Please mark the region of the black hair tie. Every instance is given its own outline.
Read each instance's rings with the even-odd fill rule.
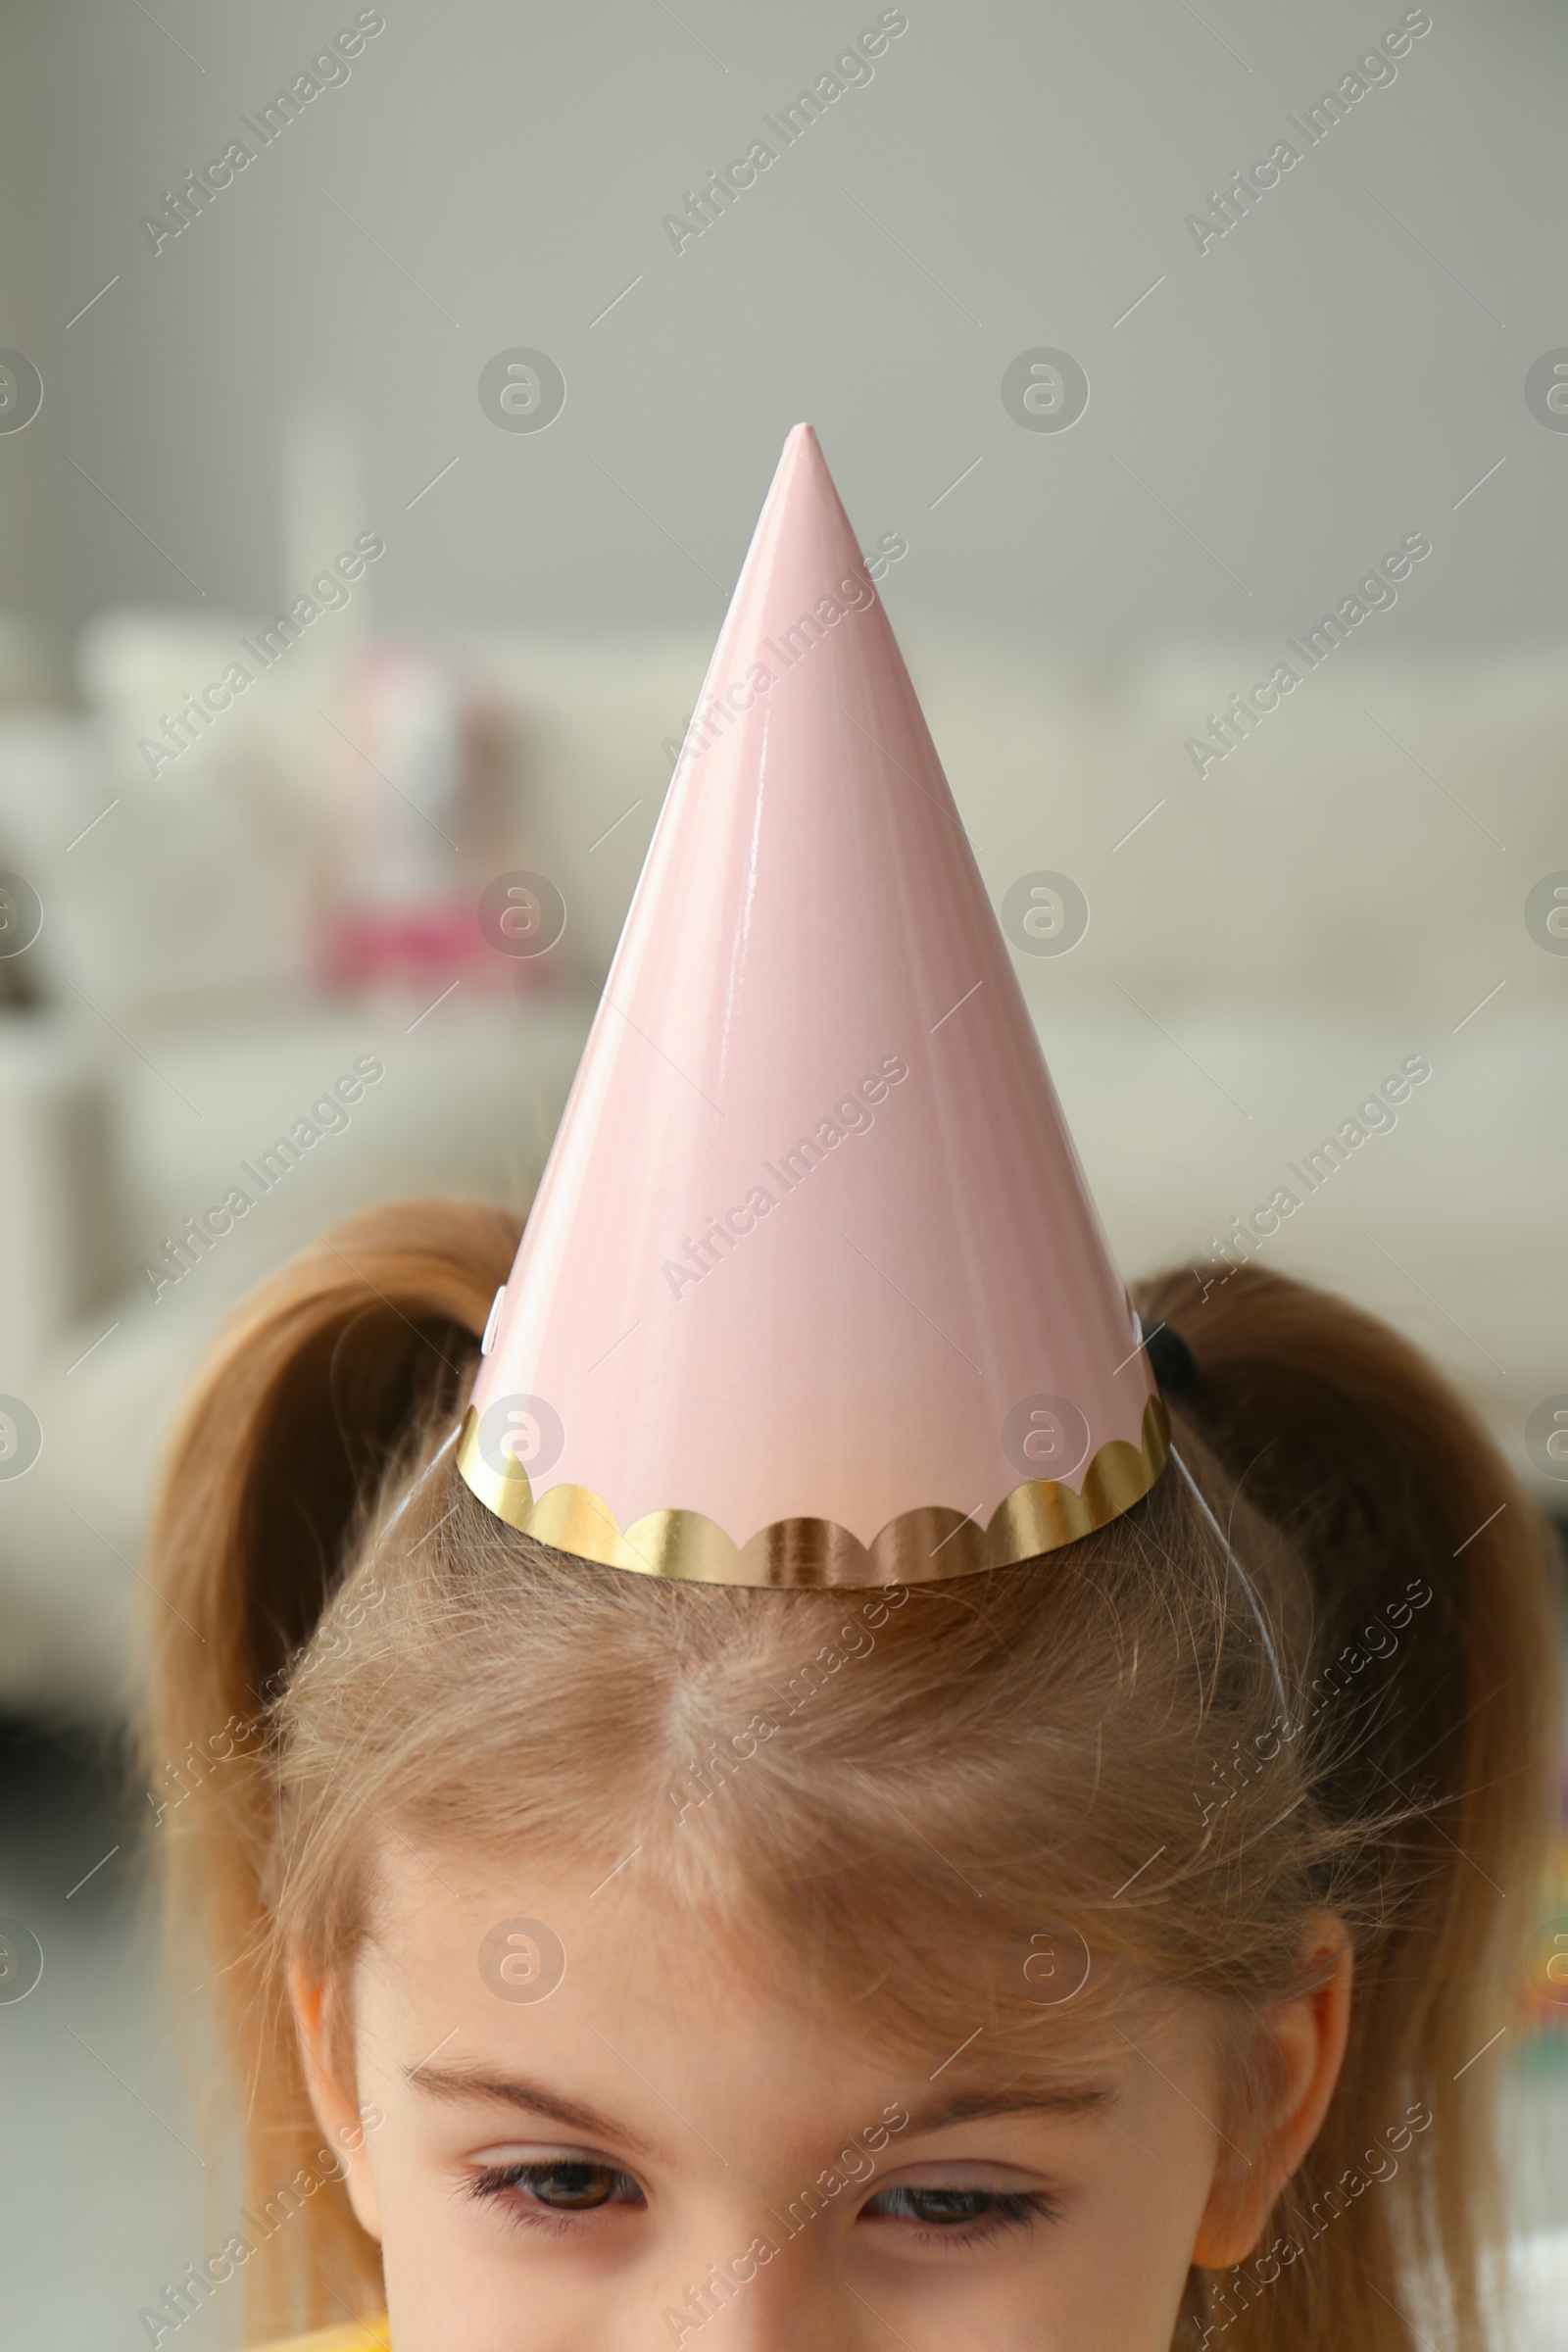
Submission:
[[[1199,1377],[1197,1362],[1187,1343],[1166,1324],[1157,1326],[1145,1337],[1144,1346],[1158,1388],[1166,1395],[1177,1395],[1193,1386]]]

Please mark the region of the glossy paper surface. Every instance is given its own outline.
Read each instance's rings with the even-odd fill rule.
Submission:
[[[897,1515],[938,1504],[986,1517],[1025,1478],[1079,1483],[1096,1450],[1113,1437],[1137,1446],[1152,1381],[1000,931],[894,637],[809,427],[787,441],[667,797],[473,1399],[492,1448],[508,1429],[537,1496],[567,1483],[603,1498],[623,1528],[656,1509],[703,1512],[740,1544],[780,1519],[825,1518],[867,1543]]]

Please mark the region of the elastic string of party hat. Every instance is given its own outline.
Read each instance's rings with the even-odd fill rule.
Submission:
[[[377,1541],[377,1550],[387,1538],[456,1443],[463,1427],[460,1420],[428,1462],[414,1480],[391,1513]],[[269,1679],[263,1690],[270,1690],[274,1699],[286,1691],[306,1644],[293,1653],[286,1667]],[[420,1538],[421,1544],[428,1538]]]
[[[1172,1443],[1169,1451],[1208,1526],[1220,1544],[1227,1559],[1247,1597],[1268,1661],[1280,1705],[1282,1725],[1289,1727],[1290,1707],[1275,1646],[1266,1618],[1251,1582],[1232,1546],[1227,1535],[1177,1447]]]
[[[382,1540],[388,1537],[458,1440],[462,1426],[461,1420],[452,1430],[416,1478],[391,1514],[382,1532]]]

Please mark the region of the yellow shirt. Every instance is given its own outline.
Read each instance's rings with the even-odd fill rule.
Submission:
[[[391,2352],[386,2321],[383,2317],[379,2320],[299,2337],[265,2348],[265,2352]]]

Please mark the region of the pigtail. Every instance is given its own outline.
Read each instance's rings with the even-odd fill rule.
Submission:
[[[1186,1275],[1151,1284],[1138,1300],[1147,1328],[1163,1320],[1190,1345],[1199,1377],[1172,1404],[1178,1442],[1189,1427],[1306,1565],[1314,1602],[1308,1660],[1298,1668],[1295,1740],[1341,1854],[1322,1894],[1352,1921],[1357,1956],[1350,2045],[1326,2124],[1251,2263],[1206,2283],[1206,2342],[1286,2352],[1351,2342],[1369,2352],[1409,2352],[1414,2339],[1401,2311],[1460,2345],[1482,2344],[1484,2261],[1502,2234],[1494,2112],[1550,1813],[1557,1706],[1545,1525],[1468,1408],[1431,1366],[1388,1326],[1312,1288],[1250,1267],[1199,1301]]]
[[[325,2322],[380,2309],[378,2251],[359,2228],[312,2121],[293,2034],[267,1954],[279,1818],[270,1711],[313,1634],[391,1473],[411,1472],[457,1418],[495,1288],[508,1278],[520,1221],[504,1210],[419,1201],[364,1214],[278,1272],[234,1316],[197,1376],[164,1468],[150,1535],[150,1574],[162,1605],[155,1609],[153,1705],[145,1741],[150,1837],[165,1869],[171,1928],[179,1941],[198,1942],[209,1960],[226,2046],[244,2055],[239,2094],[246,2119],[244,2263],[254,2304],[274,2327]]]

